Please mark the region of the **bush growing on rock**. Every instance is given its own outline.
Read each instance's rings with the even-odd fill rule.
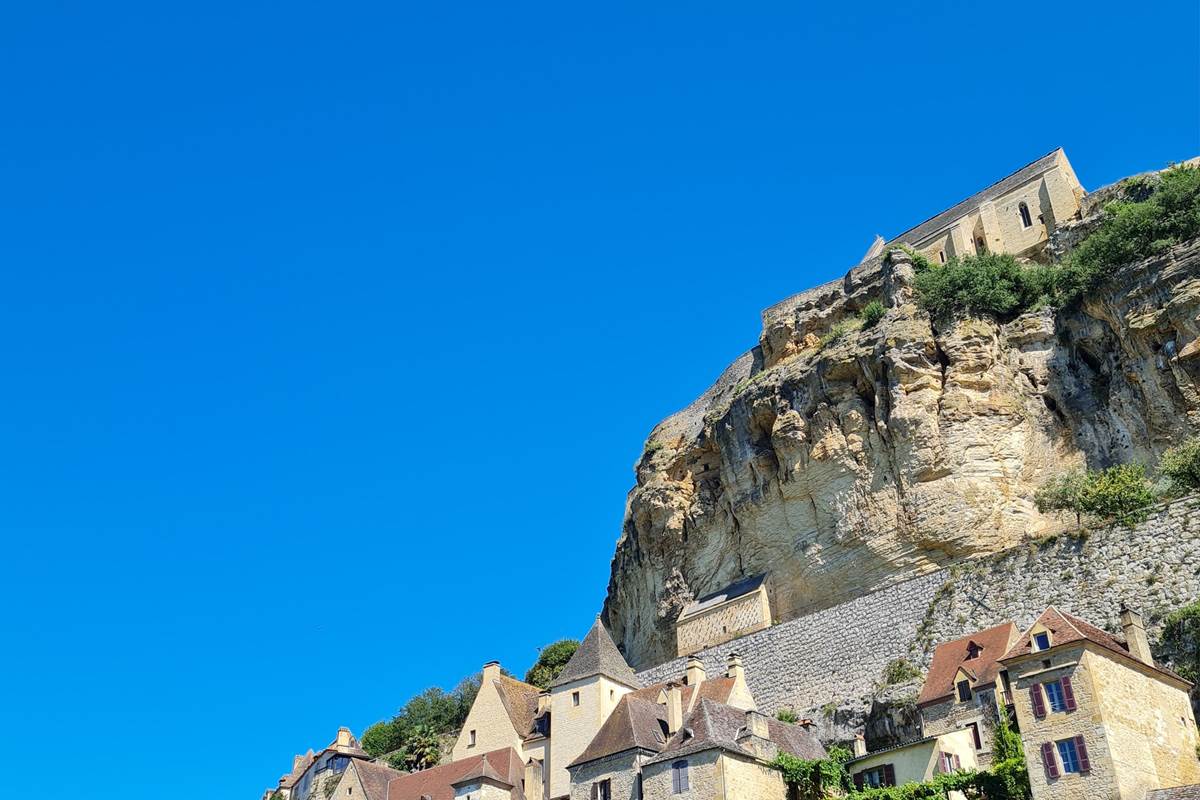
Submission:
[[[989,316],[1005,318],[1054,302],[1057,268],[1043,265],[1023,265],[1011,255],[1002,253],[985,253],[952,259],[944,265],[935,265],[917,271],[914,282],[920,305],[933,316],[952,315]]]
[[[1183,493],[1200,489],[1200,436],[1194,436],[1165,452],[1159,466],[1160,473],[1170,480],[1175,491]]]
[[[867,329],[873,327],[883,318],[886,313],[886,309],[882,302],[875,300],[867,304],[859,313],[859,318],[862,322],[862,328]]]

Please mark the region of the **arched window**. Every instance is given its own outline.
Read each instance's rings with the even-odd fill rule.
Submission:
[[[1029,209],[1026,203],[1022,202],[1019,205],[1019,212],[1023,228],[1029,228],[1032,224],[1032,220]]]

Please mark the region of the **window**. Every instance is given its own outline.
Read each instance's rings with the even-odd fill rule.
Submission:
[[[352,793],[353,787],[347,787],[347,795],[351,795]]]
[[[983,648],[975,642],[970,642],[968,646],[965,660],[973,660],[978,658]]]
[[[1044,767],[1049,778],[1057,778],[1060,774],[1075,773],[1085,773],[1090,771],[1090,763],[1086,745],[1083,736],[1076,736],[1071,738],[1043,744],[1041,749]]]
[[[1065,711],[1066,705],[1061,685],[1058,681],[1044,684],[1046,695],[1051,711]]]
[[[1028,228],[1032,226],[1032,220],[1029,209],[1026,203],[1022,202],[1019,205],[1019,213],[1023,228]]]
[[[610,689],[609,693],[609,697],[610,701],[614,700],[615,698],[615,690]]]
[[[477,742],[477,731],[473,729],[469,731],[469,736],[468,747],[472,747],[476,746]]]
[[[572,705],[578,707],[580,704],[580,691],[576,691],[572,693]]]
[[[961,761],[958,755],[950,753],[939,753],[939,764],[940,770],[944,773],[951,773],[961,768]]]
[[[688,762],[684,760],[674,762],[671,766],[672,784],[672,790],[673,794],[679,794],[689,790],[690,786],[689,783]]]
[[[959,701],[964,702],[969,701],[972,697],[972,692],[969,680],[962,680],[957,683],[957,692]]]
[[[1034,650],[1039,651],[1049,649],[1051,645],[1049,632],[1043,631],[1038,633],[1034,634],[1033,639]]]
[[[940,263],[946,263],[946,256],[944,250],[939,250],[937,254]]]
[[[593,790],[592,794],[593,800],[611,800],[611,783],[609,779],[604,779],[593,784]]]
[[[639,772],[636,777],[636,789],[635,800],[643,800],[643,775]]]
[[[982,750],[982,743],[979,724],[975,722],[971,722],[966,726],[971,732],[975,750]]]
[[[860,789],[869,788],[876,788],[896,786],[894,764],[885,764],[855,774],[853,778],[856,788]]]

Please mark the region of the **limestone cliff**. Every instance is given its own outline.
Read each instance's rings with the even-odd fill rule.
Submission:
[[[843,279],[797,295],[765,311],[759,344],[729,367],[703,396],[653,429],[640,459],[613,565],[604,615],[631,663],[642,668],[674,657],[673,623],[684,603],[746,575],[768,572],[773,616],[784,620],[1044,534],[1060,523],[1037,512],[1032,495],[1052,474],[1073,466],[1099,467],[1135,459],[1153,464],[1164,449],[1200,428],[1200,241],[1192,241],[1158,257],[1122,268],[1077,308],[1030,312],[1008,322],[974,319],[934,321],[914,303],[908,259],[872,260],[853,268]],[[822,342],[837,323],[852,319],[871,300],[882,300],[888,312],[877,325]],[[1067,248],[1089,219],[1057,234],[1051,248]]]

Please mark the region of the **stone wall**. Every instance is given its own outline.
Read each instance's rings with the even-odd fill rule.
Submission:
[[[1054,605],[1117,632],[1120,602],[1142,607],[1153,643],[1158,633],[1156,623],[1171,610],[1200,598],[1200,497],[1193,496],[1154,508],[1146,522],[1131,530],[1118,526],[1091,529],[1078,536],[1061,536],[932,573],[701,651],[699,655],[709,675],[722,674],[727,653],[737,650],[745,664],[747,682],[761,711],[770,715],[787,706],[817,722],[823,740],[846,739],[865,724],[888,662],[906,657],[925,669],[935,644],[1008,620],[1025,629],[1047,605]],[[676,678],[684,672],[685,659],[678,658],[639,673],[644,684]],[[900,736],[915,732],[895,731]]]
[[[771,623],[769,604],[765,587],[761,586],[754,591],[688,617],[679,621],[676,627],[677,655],[684,656],[702,649],[710,648],[739,637],[768,627]]]

